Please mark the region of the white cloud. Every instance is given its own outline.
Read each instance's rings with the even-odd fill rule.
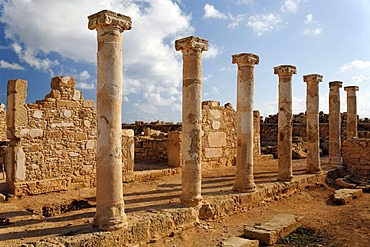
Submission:
[[[285,0],[282,6],[281,7],[281,11],[286,12],[293,12],[293,13],[297,11],[298,7],[299,3],[300,5],[301,0]]]
[[[246,15],[237,15],[236,17],[232,17],[232,15],[230,19],[232,20],[228,25],[227,27],[230,29],[232,29],[237,27],[241,24],[240,23],[244,22],[245,16]]]
[[[266,32],[277,28],[277,25],[281,22],[281,18],[279,16],[272,14],[274,13],[270,13],[268,14],[257,15],[251,16],[249,17],[247,25],[252,28],[252,30],[258,34],[259,36]]]
[[[321,34],[322,33],[322,29],[319,27],[312,29],[304,29],[303,34],[308,35],[317,36]]]
[[[206,19],[216,18],[217,19],[228,19],[227,15],[226,15],[215,8],[213,5],[209,4],[205,4],[204,9],[204,14],[203,18]]]
[[[207,59],[214,58],[222,53],[221,49],[214,45],[209,45],[208,50],[209,51],[204,51],[202,54],[203,59]]]
[[[176,52],[173,46],[174,40],[191,35],[194,31],[190,22],[191,16],[182,12],[175,1],[167,0],[156,1],[146,0],[104,0],[100,1],[82,0],[77,1],[73,0],[56,1],[44,0],[32,1],[15,0],[4,3],[0,19],[5,29],[6,37],[14,43],[13,49],[18,55],[22,61],[39,70],[53,74],[54,67],[64,71],[74,71],[67,65],[68,59],[80,62],[96,63],[96,31],[87,29],[88,16],[104,9],[109,9],[130,16],[133,22],[132,30],[123,32],[123,61],[124,71],[123,80],[124,96],[135,92],[137,97],[142,97],[143,93],[153,93],[152,97],[141,99],[130,97],[130,104],[137,100],[141,100],[141,107],[145,108],[152,104],[163,104],[163,102],[174,102],[172,97],[176,97],[175,104],[169,104],[169,110],[178,109],[180,94],[182,65],[180,52]],[[87,71],[80,75],[78,87],[91,89],[94,84],[88,84],[86,80],[94,81],[94,78],[87,78],[89,75]],[[52,53],[58,53],[63,59],[57,60],[49,58]],[[155,98],[157,93],[161,93],[163,99]],[[216,51],[213,55],[218,55]]]
[[[353,60],[353,61],[346,64],[342,66],[339,70],[339,72],[344,72],[351,69],[365,69],[370,68],[370,61],[358,60]]]
[[[237,4],[249,4],[253,3],[253,0],[237,0],[236,3]]]
[[[95,84],[93,83],[80,82],[76,82],[76,88],[88,90],[92,90],[95,89]]]
[[[11,63],[4,60],[0,60],[0,68],[4,69],[19,70],[24,70],[26,69],[22,66],[16,63]]]
[[[306,15],[305,23],[307,24],[312,23],[313,19],[313,16],[311,12],[310,14]]]
[[[359,76],[354,76],[351,78],[354,82],[358,84],[364,81],[367,81],[368,79],[366,76],[362,75],[357,75]]]
[[[86,80],[91,78],[91,76],[89,72],[85,70],[81,72],[78,76],[79,79],[82,80]]]

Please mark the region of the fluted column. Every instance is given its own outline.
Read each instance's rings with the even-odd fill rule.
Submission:
[[[359,87],[357,86],[348,86],[343,88],[345,89],[343,90],[347,91],[347,140],[358,137],[357,126],[357,104],[356,93],[359,89]]]
[[[194,36],[186,37],[175,41],[175,48],[177,51],[181,50],[183,57],[183,84],[182,119],[182,156],[183,160],[182,165],[182,186],[181,203],[186,206],[196,206],[202,201],[201,190],[201,138],[202,116],[201,105],[202,99],[202,62],[201,58],[202,52],[208,50],[208,41]]]
[[[88,17],[89,21],[88,28],[91,30],[96,29],[98,46],[97,57],[97,134],[96,173],[96,201],[97,199],[96,213],[93,224],[103,230],[114,230],[127,226],[127,220],[124,210],[124,206],[122,184],[122,147],[121,138],[122,73],[123,69],[122,64],[122,31],[131,29],[131,18],[111,11],[104,10]]]
[[[296,67],[291,65],[282,65],[274,68],[274,74],[277,74],[279,77],[279,99],[278,122],[278,175],[277,179],[280,181],[288,182],[293,179],[292,162],[292,75],[296,73]]]
[[[329,83],[330,92],[329,93],[329,165],[333,166],[342,165],[341,148],[341,127],[340,98],[340,94],[339,90],[342,86],[342,81],[334,81]]]
[[[254,82],[254,65],[259,64],[259,56],[252,54],[244,53],[240,54],[232,55],[232,63],[238,65],[237,86],[237,142],[236,165],[236,179],[233,190],[240,192],[252,192],[256,191],[256,186],[254,182],[253,169],[253,145],[254,147],[253,138],[254,134],[253,122]]]
[[[307,83],[306,108],[307,119],[306,123],[307,133],[307,169],[307,173],[315,174],[316,173],[320,173],[322,170],[320,163],[320,151],[319,134],[319,83],[322,82],[322,75],[313,74],[303,76],[303,80]]]

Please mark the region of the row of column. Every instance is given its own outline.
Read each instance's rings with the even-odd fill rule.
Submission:
[[[88,17],[89,21],[88,28],[97,30],[97,41],[98,45],[97,60],[97,124],[96,183],[97,189],[96,194],[97,206],[93,224],[103,230],[113,230],[127,226],[127,221],[124,209],[122,185],[121,109],[122,97],[122,32],[131,29],[131,18],[114,12],[105,10]],[[202,81],[202,67],[201,58],[202,52],[208,50],[208,41],[194,36],[175,40],[175,49],[182,52],[183,64],[182,140],[182,182],[181,203],[186,206],[197,206],[201,201],[201,139],[202,113],[201,109]],[[256,188],[253,175],[253,131],[254,66],[259,63],[259,56],[248,53],[232,55],[232,63],[238,65],[237,88],[237,153],[236,178],[233,190],[240,192],[254,192]],[[283,65],[274,68],[274,73],[279,76],[278,147],[278,181],[291,181],[293,177],[291,149],[292,137],[292,75],[296,73],[296,67],[291,65]],[[307,144],[308,148],[307,173],[321,173],[319,154],[319,123],[318,114],[319,110],[318,85],[322,80],[322,75],[313,74],[304,76],[304,80],[307,84]],[[330,151],[333,155],[338,148],[338,141],[335,137],[339,133],[337,128],[339,109],[339,82],[330,82],[330,125],[335,127],[330,129]],[[351,102],[356,100],[353,88],[346,87]],[[351,112],[348,116],[348,122],[354,125],[353,119],[356,113]],[[340,157],[340,152],[331,158],[333,162]]]

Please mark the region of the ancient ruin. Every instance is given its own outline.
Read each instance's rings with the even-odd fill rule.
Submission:
[[[344,87],[344,89],[347,93],[347,140],[358,137],[357,130],[357,106],[356,93],[359,89],[359,87],[357,86],[346,86],[348,87]]]
[[[279,92],[278,133],[278,159],[279,169],[278,180],[287,182],[291,181],[293,177],[292,168],[292,104],[292,75],[296,73],[296,67],[291,65],[283,65],[278,67],[274,67],[274,74],[277,74],[279,77]]]
[[[124,207],[122,185],[122,136],[121,132],[122,94],[122,32],[131,29],[131,18],[111,11],[102,11],[88,17],[89,21],[88,28],[91,30],[96,29],[98,46],[97,57],[97,136],[96,159],[96,187],[97,191],[96,196],[97,201],[96,212],[93,224],[103,230],[113,230],[121,228],[127,225],[127,220],[124,211]]]
[[[329,83],[330,92],[329,93],[329,161],[330,165],[334,166],[338,165],[342,165],[341,146],[341,139],[340,135],[341,133],[341,129],[340,100],[340,95],[339,90],[342,86],[342,82],[338,81],[334,81]]]
[[[202,83],[202,64],[201,58],[202,52],[208,50],[208,41],[194,36],[191,36],[183,39],[176,40],[175,45],[176,50],[181,50],[183,57],[183,85],[182,130],[182,188],[181,203],[187,206],[194,206],[199,204],[202,199],[201,192],[201,132],[202,116],[201,105]]]

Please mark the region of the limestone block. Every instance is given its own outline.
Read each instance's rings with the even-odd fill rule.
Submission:
[[[211,117],[212,115],[215,119],[219,119],[222,115],[222,112],[219,110],[210,110],[210,111]]]
[[[288,235],[299,227],[303,218],[303,217],[295,215],[289,214],[278,214],[273,217],[268,221],[261,224],[257,224],[253,227],[245,225],[244,228],[244,234],[247,238],[258,239],[262,244],[272,245],[276,243],[279,239]]]
[[[295,159],[303,159],[307,158],[307,153],[302,150],[292,150],[292,158]]]
[[[362,189],[338,189],[340,190],[336,190],[333,197],[333,201],[335,204],[344,205],[352,201],[352,200],[362,196],[363,194],[363,193]]]
[[[58,100],[57,99],[56,104],[58,108],[64,107],[75,108],[79,107],[79,103],[77,101],[63,100]]]
[[[90,121],[88,120],[84,120],[83,123],[85,127],[89,128],[91,125]]]
[[[75,136],[76,140],[76,141],[80,141],[88,139],[87,138],[87,137],[86,133],[82,132],[77,132]]]
[[[72,114],[71,110],[64,110],[63,112],[63,116],[67,118],[70,118]]]
[[[212,129],[217,130],[219,129],[221,125],[219,121],[212,121]]]
[[[56,90],[60,88],[74,88],[75,86],[75,81],[73,77],[65,76],[60,76],[52,78],[51,84],[51,88]]]
[[[78,90],[74,90],[73,93],[72,99],[76,101],[80,100],[81,96],[81,92]]]
[[[64,123],[66,122],[63,122],[59,123],[53,123],[51,124],[51,128],[62,127],[74,127],[74,123],[70,122]]]
[[[25,154],[22,147],[21,146],[17,146],[14,150],[15,154],[15,161],[14,159],[15,165],[15,179],[18,180],[24,180],[26,177],[26,166],[25,168],[26,159]]]
[[[29,132],[30,137],[33,138],[42,137],[43,135],[43,130],[41,129],[30,129]]]
[[[259,241],[257,240],[251,240],[239,237],[234,236],[230,237],[222,242],[220,246],[225,247],[258,247],[259,245]]]
[[[95,104],[93,100],[83,100],[82,105],[84,108],[94,108],[94,104]]]
[[[22,131],[21,129],[19,133],[21,137],[25,137],[28,136],[29,132],[29,129],[22,129]]]
[[[32,116],[35,118],[41,119],[42,117],[43,116],[41,111],[38,110],[34,112]]]
[[[226,145],[226,133],[224,132],[210,132],[208,135],[208,143],[209,147],[225,147]]]
[[[206,148],[205,151],[205,157],[208,158],[213,158],[222,157],[223,153],[223,152],[222,148]]]

